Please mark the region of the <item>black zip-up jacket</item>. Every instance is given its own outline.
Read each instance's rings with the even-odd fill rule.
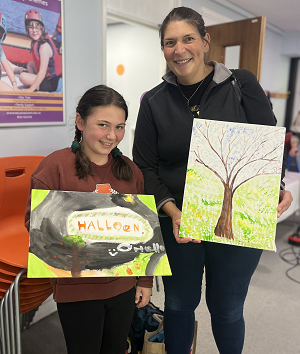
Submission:
[[[183,198],[184,188],[193,120],[191,111],[177,84],[175,75],[171,71],[163,77],[163,82],[145,94],[142,100],[137,120],[133,150],[133,160],[143,172],[145,184],[145,194],[154,194],[158,209],[168,201],[174,201],[180,208]],[[213,79],[209,84],[200,102],[200,118],[214,120],[255,124],[275,126],[276,122],[268,100],[262,88],[254,75],[250,71],[243,69],[238,69],[233,72],[239,81],[243,100],[240,102],[231,82],[232,72],[222,64],[213,61],[209,63],[215,67]]]

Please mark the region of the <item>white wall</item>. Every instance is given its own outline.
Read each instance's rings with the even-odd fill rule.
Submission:
[[[263,56],[261,80],[262,87],[267,91],[281,93],[287,93],[288,89],[290,62],[290,58],[281,54],[282,43],[284,38],[285,37],[268,29],[266,29],[266,33]],[[278,126],[284,126],[286,107],[287,100],[282,98],[271,98],[273,106],[273,110],[276,116]]]
[[[300,31],[289,31],[284,34],[284,39],[282,45],[282,53],[292,58],[300,56]]]
[[[46,155],[57,149],[70,145],[73,139],[75,108],[80,97],[89,87],[103,82],[101,67],[103,60],[101,43],[103,34],[102,29],[102,0],[89,0],[88,6],[82,0],[64,0],[65,37],[64,58],[66,63],[64,77],[66,92],[64,99],[67,125],[63,126],[0,128],[0,138],[1,144],[0,157],[19,155]],[[129,27],[126,37],[124,28],[124,36],[122,41],[111,32],[108,36],[108,51],[116,51],[112,58],[117,59],[123,52],[127,62],[125,72],[130,73],[131,67],[135,69],[129,85],[124,86],[117,77],[115,82],[109,78],[107,82],[124,94],[126,100],[130,102],[130,115],[128,126],[134,125],[134,119],[136,115],[139,98],[141,93],[156,85],[159,81],[158,77],[149,73],[150,81],[146,78],[149,68],[153,68],[160,75],[161,67],[152,56],[154,51],[160,51],[158,38],[149,40],[140,37],[143,29],[132,26],[132,34],[129,33]],[[280,49],[283,39],[281,35],[267,28],[266,34],[261,83],[264,89],[275,92],[286,92],[288,84],[289,61],[287,57],[280,55]],[[182,0],[182,5],[191,7],[200,12],[203,7],[219,13],[232,20],[239,20],[246,17],[210,0]],[[272,99],[274,110],[280,125],[283,125],[284,119],[286,100],[282,99]],[[127,134],[124,141],[125,148],[124,153],[130,155],[129,140],[131,134]],[[108,75],[115,75],[114,69],[108,68]],[[128,95],[132,95],[133,100],[129,99]],[[137,61],[133,65],[133,57]],[[109,65],[116,65],[112,61]],[[148,68],[143,63],[148,63]],[[142,49],[142,44],[146,46]]]
[[[145,91],[148,91],[161,82],[161,51],[158,30],[143,26],[120,23],[107,26],[107,85],[112,87],[123,95],[128,105],[129,115],[126,125],[126,131],[125,136],[119,147],[126,156],[131,157],[132,143],[132,139],[131,131],[135,127],[141,96]],[[119,64],[123,65],[125,70],[123,75],[118,75],[116,69]]]
[[[102,77],[101,71],[102,55],[101,49],[102,27],[102,0],[88,0],[88,4],[81,0],[64,0],[64,32],[65,36],[64,57],[65,64],[64,83],[66,87],[66,93],[64,100],[67,124],[64,126],[53,126],[2,128],[0,130],[0,140],[1,144],[0,157],[22,155],[47,155],[53,151],[71,145],[74,135],[74,121],[76,105],[81,95],[91,86],[101,83]]]

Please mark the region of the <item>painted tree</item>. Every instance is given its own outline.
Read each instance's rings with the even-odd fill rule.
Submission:
[[[215,235],[221,237],[233,240],[234,238],[232,227],[232,206],[234,194],[240,186],[257,176],[280,174],[283,149],[283,128],[269,127],[270,126],[234,124],[230,123],[205,120],[195,120],[193,131],[193,138],[191,144],[191,151],[194,161],[204,166],[219,178],[224,188],[224,192],[221,212],[217,223],[214,230]]]
[[[61,244],[69,254],[65,254],[66,258],[65,260],[57,259],[60,263],[64,265],[70,269],[72,277],[80,277],[82,270],[87,262],[86,256],[88,256],[88,253],[83,252],[86,247],[86,244],[82,237],[75,235],[67,235],[61,239]]]

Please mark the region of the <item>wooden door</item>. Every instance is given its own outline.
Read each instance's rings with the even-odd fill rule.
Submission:
[[[254,73],[259,81],[261,75],[262,57],[265,33],[266,21],[266,17],[263,16],[250,19],[226,23],[207,27],[207,32],[211,35],[210,50],[210,54],[209,59],[217,61],[224,64],[225,62],[225,53],[226,47],[235,46],[240,46],[239,68],[247,69]]]

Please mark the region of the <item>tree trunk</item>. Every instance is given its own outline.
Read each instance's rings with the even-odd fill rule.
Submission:
[[[76,244],[75,244],[71,246],[72,252],[72,262],[71,273],[72,277],[79,277],[81,276],[81,272],[82,268],[80,264],[78,248]]]
[[[232,239],[233,240],[234,238],[232,230],[232,202],[233,194],[231,189],[226,185],[224,189],[224,195],[221,213],[214,231],[215,235],[219,237],[224,237],[228,239]]]

